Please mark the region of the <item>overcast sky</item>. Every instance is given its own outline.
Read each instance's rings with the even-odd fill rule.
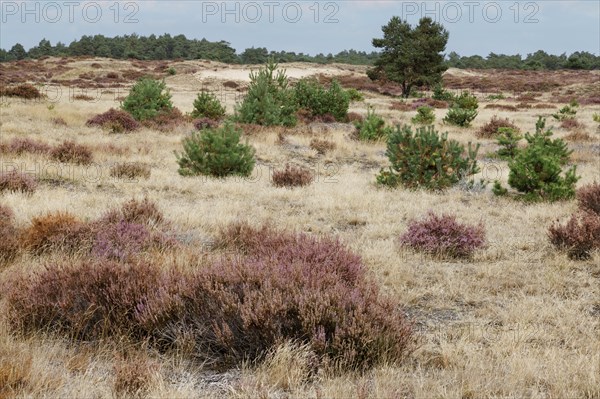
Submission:
[[[101,34],[111,36],[135,33],[140,35],[183,34],[190,38],[205,38],[212,41],[225,40],[240,52],[249,47],[266,47],[270,50],[284,50],[311,54],[324,53],[336,53],[345,49],[372,51],[371,38],[381,37],[381,26],[386,24],[392,16],[399,16],[414,24],[421,16],[428,15],[442,23],[450,33],[447,52],[455,51],[462,55],[515,54],[525,55],[540,49],[556,54],[584,51],[600,54],[600,0],[495,1],[324,1],[176,1],[1,1],[0,3],[0,48],[9,49],[18,41],[28,49],[46,37],[53,45],[60,41],[67,44],[83,35]]]

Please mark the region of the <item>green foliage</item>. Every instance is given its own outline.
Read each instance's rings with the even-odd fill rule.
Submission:
[[[434,86],[432,98],[436,100],[451,102],[454,100],[454,94],[446,90],[441,83],[439,83]]]
[[[569,199],[575,197],[575,183],[580,179],[576,174],[576,165],[570,168],[562,175],[562,167],[568,163],[572,151],[568,149],[566,143],[561,139],[551,139],[552,130],[545,130],[545,119],[540,117],[537,122],[535,134],[524,134],[528,145],[522,150],[515,149],[514,157],[509,161],[509,185],[520,193],[522,198],[527,201],[537,201],[541,200],[550,201]],[[497,181],[496,183],[494,193],[499,194],[505,194],[506,192]]]
[[[555,119],[562,122],[562,121],[575,118],[579,104],[576,100],[572,100],[570,104],[566,105],[562,108],[556,113],[552,115],[554,119]]]
[[[364,101],[364,97],[362,93],[358,90],[354,88],[351,88],[346,90],[346,92],[349,98],[350,102],[359,102]]]
[[[478,114],[475,110],[452,107],[444,118],[444,122],[454,125],[462,127],[468,127]]]
[[[497,140],[497,144],[502,147],[497,151],[497,155],[502,159],[513,159],[517,155],[518,147],[518,143],[523,137],[513,128],[502,127],[498,129],[499,135]]]
[[[159,81],[147,78],[141,78],[130,90],[129,94],[123,102],[121,108],[133,116],[136,120],[141,121],[155,117],[162,111],[169,111],[173,109],[171,99],[171,95],[168,90],[164,81]]]
[[[443,122],[462,127],[468,127],[478,114],[477,110],[478,106],[478,101],[475,96],[464,90],[460,95],[454,97],[452,104]]]
[[[461,144],[454,140],[448,140],[447,133],[440,134],[431,126],[418,128],[414,133],[409,126],[397,127],[388,137],[386,154],[392,165],[388,170],[382,169],[377,179],[377,183],[393,187],[400,185],[412,189],[424,188],[430,190],[440,190],[445,189],[457,183],[466,177],[478,173],[479,169],[477,165],[476,156],[479,148],[479,144],[473,149],[470,142],[467,151]]]
[[[367,111],[367,117],[362,121],[356,121],[355,125],[358,131],[358,136],[359,140],[364,141],[375,141],[388,136],[391,131],[391,128],[385,126],[385,122],[383,118],[376,114],[373,108],[369,107]]]
[[[294,89],[295,101],[299,108],[310,111],[312,116],[321,116],[327,114],[331,114],[338,121],[344,121],[347,115],[350,101],[350,97],[347,92],[343,90],[339,83],[335,79],[331,84],[328,90],[326,89],[314,79],[301,79],[296,85]]]
[[[236,129],[232,124],[228,123],[217,129],[205,129],[199,132],[195,132],[183,141],[183,154],[176,153],[179,171],[182,176],[205,175],[216,177],[224,177],[230,175],[249,176],[254,168],[255,161],[254,157],[255,151],[250,145],[240,143],[241,130]]]
[[[222,119],[225,115],[225,109],[217,98],[214,94],[203,89],[198,95],[193,104],[194,108],[191,114],[192,118],[208,118],[216,120]]]
[[[167,70],[167,74],[172,76],[175,75],[176,75],[176,71],[175,68],[171,67],[170,66]]]
[[[387,25],[382,27],[383,38],[373,38],[373,46],[383,49],[380,56],[375,62],[375,67],[368,71],[368,75],[372,80],[383,79],[401,84],[403,96],[407,98],[410,94],[414,86],[421,86],[425,85],[432,86],[441,81],[443,72],[448,68],[443,64],[444,58],[443,52],[447,43],[449,34],[441,24],[435,22],[429,17],[421,18],[418,25],[412,28],[408,22],[394,16]]]
[[[504,196],[508,194],[508,190],[502,186],[502,185],[499,181],[495,181],[492,191],[496,196]]]
[[[411,119],[413,124],[417,124],[426,125],[433,124],[435,120],[435,115],[432,107],[426,106],[422,106],[417,108],[417,115]]]
[[[243,101],[237,108],[235,119],[240,122],[256,124],[267,126],[277,125],[290,126],[295,126],[297,122],[295,114],[297,110],[297,106],[295,100],[294,91],[288,87],[288,79],[284,70],[277,70],[278,65],[271,60],[267,64],[256,73],[251,72],[250,77],[251,82],[248,92]]]
[[[593,116],[593,121],[599,123],[600,123],[600,114],[598,113],[594,113]]]
[[[487,96],[487,99],[490,100],[501,100],[506,98],[502,93],[498,93],[496,94],[492,94]]]

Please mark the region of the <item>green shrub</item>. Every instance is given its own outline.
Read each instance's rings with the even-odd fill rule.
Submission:
[[[131,114],[136,120],[141,121],[153,118],[160,113],[171,111],[173,107],[171,100],[171,95],[168,90],[164,81],[159,81],[148,78],[141,78],[131,89],[128,95],[123,102],[122,109]]]
[[[449,109],[449,110],[446,116],[443,120],[448,123],[454,125],[462,127],[466,127],[470,126],[470,123],[475,119],[478,114],[477,110],[466,109],[453,107]]]
[[[367,112],[367,116],[364,120],[354,122],[358,132],[358,139],[362,141],[375,141],[388,136],[391,131],[390,128],[385,126],[385,122],[383,118],[375,114],[374,108],[369,107]]]
[[[175,75],[176,75],[176,69],[172,67],[169,67],[167,70],[167,74],[172,76]]]
[[[599,123],[600,123],[600,113],[594,113],[593,116],[593,121]]]
[[[472,95],[467,91],[463,91],[460,95],[453,98],[452,104],[444,120],[447,123],[467,128],[477,115],[478,102],[476,97]]]
[[[498,130],[498,136],[497,143],[502,147],[497,151],[497,155],[502,159],[512,159],[516,156],[518,149],[518,142],[523,138],[514,128],[506,127],[499,127]]]
[[[561,139],[549,139],[552,135],[552,130],[545,130],[545,119],[540,117],[537,122],[535,134],[524,134],[528,145],[522,149],[515,149],[514,156],[509,162],[509,185],[520,193],[522,198],[527,201],[536,201],[540,200],[553,201],[568,199],[575,197],[575,183],[580,179],[576,175],[576,165],[569,168],[562,177],[562,167],[568,163],[572,151],[568,149],[566,143]],[[497,194],[501,195],[507,193],[498,182],[493,190]]]
[[[236,129],[232,124],[228,123],[217,129],[205,129],[199,132],[195,132],[183,141],[183,154],[176,153],[180,174],[184,176],[203,175],[218,177],[224,177],[230,175],[249,176],[255,164],[253,147],[240,143],[241,130]]]
[[[565,106],[562,108],[556,113],[552,115],[554,119],[555,119],[562,122],[563,121],[575,118],[579,104],[576,100],[572,100],[570,104]]]
[[[252,72],[250,75],[250,84],[248,92],[243,101],[237,108],[235,118],[238,122],[250,124],[256,124],[266,126],[276,125],[291,126],[296,126],[297,120],[295,115],[297,108],[295,101],[294,91],[288,87],[288,79],[284,70],[277,70],[278,65],[271,60],[267,64],[256,73]]]
[[[441,83],[438,84],[434,86],[432,98],[436,100],[451,102],[454,100],[454,94],[444,89]]]
[[[225,115],[225,109],[215,95],[203,89],[198,95],[193,104],[194,108],[191,114],[192,118],[208,118],[216,120],[222,119]]]
[[[412,123],[415,124],[427,125],[432,124],[435,120],[435,115],[432,108],[428,106],[422,106],[417,108],[417,115],[411,119]]]
[[[350,88],[346,90],[346,92],[351,102],[359,102],[364,101],[364,97],[362,93],[358,90],[354,88]]]
[[[392,165],[388,170],[382,169],[377,179],[378,183],[393,187],[400,185],[412,189],[424,188],[431,190],[439,190],[447,188],[457,183],[466,176],[471,176],[479,171],[476,160],[479,144],[473,149],[470,142],[466,151],[463,145],[454,140],[448,140],[447,133],[440,134],[431,126],[418,128],[414,133],[409,126],[397,127],[388,137],[386,154]]]
[[[326,89],[314,79],[301,79],[294,88],[295,100],[299,108],[309,111],[313,117],[329,114],[333,115],[337,121],[341,121],[345,120],[347,115],[350,101],[350,96],[342,88],[337,81],[333,81],[328,89]]]
[[[506,98],[502,93],[498,93],[496,94],[492,94],[487,96],[487,99],[491,101],[496,100],[501,100]]]

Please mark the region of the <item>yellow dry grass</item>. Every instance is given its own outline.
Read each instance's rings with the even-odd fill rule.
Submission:
[[[5,156],[0,160],[3,169],[15,167],[32,172],[43,180],[34,195],[2,194],[0,203],[13,209],[18,225],[25,226],[34,216],[51,211],[67,211],[88,220],[131,198],[147,196],[159,205],[166,217],[199,240],[210,239],[223,224],[242,219],[258,226],[269,221],[282,228],[337,236],[361,255],[384,290],[405,305],[421,337],[419,349],[402,364],[383,366],[363,375],[322,373],[308,377],[308,354],[299,346],[284,343],[262,366],[250,365],[243,370],[215,373],[174,354],[147,353],[160,367],[152,368],[152,381],[144,395],[163,398],[229,397],[384,398],[600,398],[600,253],[588,261],[573,262],[550,246],[545,231],[556,218],[566,218],[575,208],[574,202],[530,205],[492,196],[491,192],[471,193],[456,188],[442,194],[380,189],[374,185],[375,175],[387,162],[384,143],[365,144],[350,140],[348,128],[314,129],[313,134],[289,134],[281,145],[274,129],[247,138],[256,149],[258,162],[253,177],[220,179],[179,177],[174,154],[190,126],[166,134],[146,129],[132,134],[115,135],[84,125],[89,117],[119,105],[110,94],[95,102],[73,101],[64,96],[53,107],[47,102],[3,99],[0,115],[0,141],[29,136],[54,145],[69,138],[94,149],[94,165],[86,167],[53,163],[41,155]],[[19,338],[0,325],[0,397],[113,397],[118,347],[76,346],[56,338],[40,335]],[[400,249],[395,242],[410,220],[430,210],[456,214],[461,221],[485,224],[489,245],[470,261],[443,261]],[[585,122],[591,140],[570,143],[581,179],[578,186],[600,179],[600,137],[590,119],[598,107],[582,106],[577,117]],[[494,115],[511,118],[524,132],[533,130],[538,115],[548,115],[553,111],[532,109],[514,112],[484,109],[481,102],[480,113],[472,127],[464,129],[441,125],[445,110],[436,110],[436,126],[461,142],[476,141],[474,132]],[[312,168],[317,178],[310,186],[291,190],[275,188],[270,181],[270,172],[292,161]],[[119,162],[140,162],[151,166],[151,177],[133,182],[110,177],[110,167]],[[177,76],[167,79],[176,105],[184,112],[190,111],[196,91],[186,80]],[[507,181],[507,163],[482,158],[494,149],[493,140],[481,140],[482,177]],[[390,121],[408,122],[415,112],[389,111],[390,98],[368,94],[366,100]],[[12,276],[52,261],[26,256],[0,271],[0,287]],[[322,156],[308,146],[312,137],[324,137],[336,143],[336,148]],[[366,103],[354,103],[351,110],[366,114]],[[229,113],[233,108],[235,96],[226,96]],[[57,116],[66,120],[67,127],[51,122]],[[556,127],[557,138],[570,133]]]

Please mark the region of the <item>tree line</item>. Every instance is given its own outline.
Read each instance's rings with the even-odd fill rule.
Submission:
[[[374,65],[381,55],[378,51],[369,52],[352,50],[345,50],[335,54],[321,54],[313,55],[284,51],[270,51],[263,47],[249,48],[238,54],[227,41],[212,42],[205,39],[189,39],[184,35],[172,36],[168,34],[144,36],[133,34],[109,38],[102,35],[83,36],[67,45],[58,41],[54,46],[47,39],[42,39],[38,45],[27,50],[18,42],[10,50],[0,49],[0,62],[28,59],[35,59],[47,56],[67,57],[72,56],[92,56],[118,59],[169,60],[181,59],[185,60],[202,59],[231,63],[246,64],[265,64],[270,58],[279,63],[292,62],[308,62],[324,64],[337,63],[360,65]],[[448,53],[443,63],[448,67],[480,69],[522,69],[539,70],[580,69],[585,70],[600,69],[600,57],[588,52],[575,52],[571,54],[552,55],[540,50],[523,58],[520,54],[510,55],[490,53],[486,58],[478,55],[470,56],[461,56],[455,52]]]

